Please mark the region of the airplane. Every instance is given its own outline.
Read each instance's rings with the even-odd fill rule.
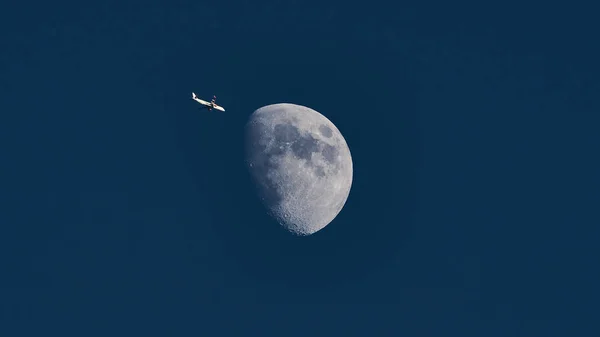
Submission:
[[[224,108],[220,106],[215,103],[216,99],[216,96],[213,96],[211,102],[209,102],[199,99],[194,92],[192,92],[192,96],[193,100],[194,100],[201,104],[205,107],[210,111],[213,109],[214,109],[225,112],[224,111],[226,110]]]

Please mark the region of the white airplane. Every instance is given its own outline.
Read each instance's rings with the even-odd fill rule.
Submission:
[[[224,111],[226,110],[224,108],[220,106],[215,103],[216,99],[216,96],[213,96],[211,102],[209,102],[199,99],[193,91],[192,93],[192,99],[201,104],[205,107],[210,111],[213,109],[214,109],[225,112]]]

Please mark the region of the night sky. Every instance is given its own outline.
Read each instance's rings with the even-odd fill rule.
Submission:
[[[34,2],[1,3],[0,9],[0,336],[331,336],[584,337],[599,336],[600,186],[599,136],[600,78],[597,5],[538,3],[377,2],[335,1],[81,1]],[[346,205],[333,223],[311,237],[292,237],[268,217],[257,198],[243,161],[243,128],[251,112],[265,105],[284,102],[308,106],[329,118],[343,133],[352,154],[355,178]],[[191,99],[192,90],[205,100],[215,95],[227,112],[201,110]]]

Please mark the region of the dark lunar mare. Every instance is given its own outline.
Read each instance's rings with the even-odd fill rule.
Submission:
[[[264,185],[258,188],[260,197],[264,198],[267,204],[272,205],[277,204],[282,200],[282,196],[278,193],[276,184],[272,181],[268,179],[264,179],[269,171],[278,169],[276,162],[271,159],[291,150],[295,157],[306,160],[306,165],[313,170],[317,176],[325,177],[325,168],[314,163],[311,159],[314,153],[321,153],[328,163],[334,163],[338,154],[338,149],[335,147],[315,138],[312,134],[300,132],[296,126],[286,123],[291,123],[294,121],[284,120],[282,124],[275,125],[273,133],[275,142],[279,144],[284,144],[283,147],[273,146],[268,149],[256,140],[259,139],[262,132],[267,132],[268,126],[256,121],[251,121],[246,125],[245,134],[246,153],[262,153],[265,155],[252,157],[253,165],[249,168],[254,178],[253,180],[259,185]],[[333,134],[331,129],[325,125],[321,125],[319,129],[329,137]],[[338,167],[333,171],[337,174]]]
[[[257,196],[244,162],[244,127],[252,110],[266,102],[256,102],[247,113],[248,106],[227,106],[228,110],[237,112],[229,115],[202,115],[202,121],[220,133],[203,134],[194,123],[178,125],[179,144],[184,153],[189,170],[196,177],[196,188],[206,202],[204,206],[213,216],[211,225],[224,250],[214,254],[225,254],[238,268],[227,267],[222,271],[233,270],[230,277],[237,277],[239,269],[257,281],[254,286],[270,289],[274,287],[306,289],[316,293],[350,284],[371,273],[398,265],[404,240],[410,237],[416,200],[420,151],[417,117],[416,84],[410,80],[410,74],[394,69],[385,69],[366,62],[349,68],[337,67],[335,63],[330,64],[327,73],[314,74],[286,69],[292,81],[275,81],[260,89],[271,97],[288,97],[292,91],[298,102],[311,100],[301,95],[309,89],[292,87],[297,83],[310,83],[318,75],[322,82],[320,87],[335,87],[344,82],[342,90],[326,93],[320,106],[343,132],[352,152],[355,174],[351,193],[343,210],[329,226],[309,237],[292,237],[268,215]],[[273,68],[273,63],[247,71],[246,77],[236,84],[240,92],[253,85],[252,78],[265,76],[265,70]],[[371,101],[369,110],[378,114],[367,114],[347,97],[378,97]],[[189,236],[202,235],[190,227]],[[252,95],[239,101],[256,100]],[[199,228],[208,225],[199,223]]]

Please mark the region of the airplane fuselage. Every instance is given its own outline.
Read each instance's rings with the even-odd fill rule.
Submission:
[[[208,108],[210,112],[213,109],[221,111],[223,111],[224,113],[225,109],[224,108],[216,104],[215,101],[216,97],[213,97],[213,100],[210,102],[205,101],[198,98],[197,97],[193,92],[192,94],[192,99],[201,104],[207,108]]]

